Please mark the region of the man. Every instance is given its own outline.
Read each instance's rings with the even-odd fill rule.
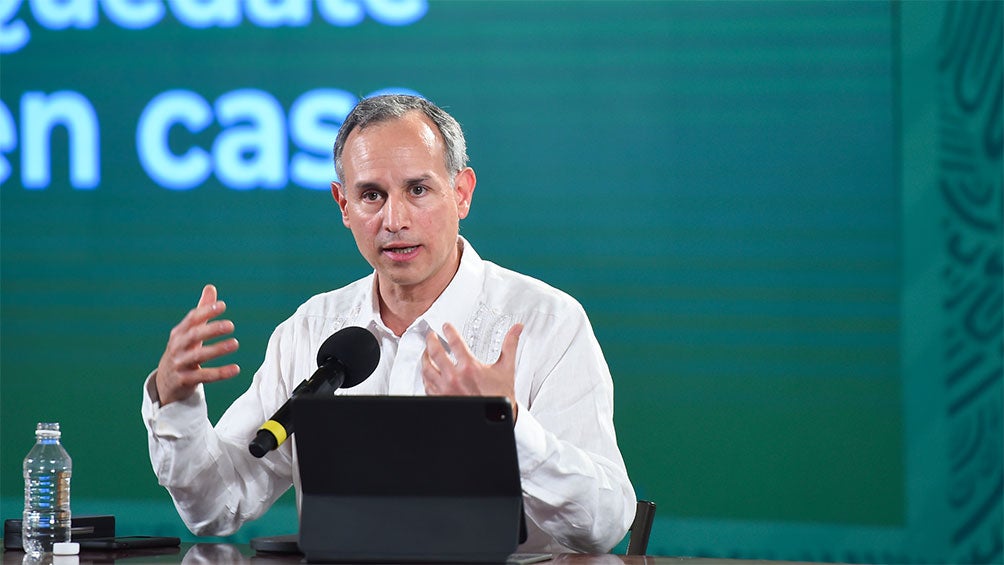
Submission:
[[[482,260],[459,232],[459,222],[468,215],[476,182],[459,124],[440,108],[419,97],[391,95],[365,99],[346,117],[335,142],[336,181],[330,189],[363,257],[373,266],[374,274],[341,288],[311,298],[275,330],[248,391],[235,401],[214,428],[208,420],[203,384],[236,376],[238,366],[202,367],[206,363],[237,349],[232,322],[217,319],[227,308],[210,284],[195,307],[173,330],[158,368],[147,380],[143,404],[152,464],[161,484],[167,487],[184,521],[196,535],[227,535],[263,513],[292,484],[299,490],[298,458],[288,442],[259,461],[250,456],[246,447],[259,425],[286,401],[294,387],[313,373],[316,352],[323,340],[342,327],[353,325],[368,328],[380,341],[381,362],[365,382],[339,394],[444,395],[506,396],[511,402],[529,537],[519,551],[606,552],[623,538],[634,516],[635,495],[618,448],[612,421],[612,380],[583,308],[571,297],[543,283]]]

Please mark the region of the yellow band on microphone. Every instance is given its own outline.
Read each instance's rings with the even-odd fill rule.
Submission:
[[[287,438],[287,434],[285,428],[277,422],[273,420],[268,420],[259,428],[271,432],[275,437],[277,441],[277,445],[281,445]]]

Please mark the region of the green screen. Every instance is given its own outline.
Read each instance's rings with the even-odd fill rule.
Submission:
[[[120,533],[189,536],[150,469],[139,411],[142,380],[155,368],[170,329],[196,303],[203,283],[216,283],[242,346],[230,359],[244,369],[235,380],[206,386],[213,421],[247,387],[272,329],[312,294],[341,286],[369,273],[330,196],[330,147],[342,119],[360,97],[384,91],[419,92],[460,120],[479,181],[471,215],[460,228],[484,258],[556,285],[579,299],[589,315],[614,377],[618,439],[638,496],[658,502],[651,553],[847,560],[862,552],[910,552],[911,533],[909,396],[904,365],[905,244],[911,236],[904,202],[900,11],[887,2],[503,2],[396,0],[134,0],[23,0],[3,7],[0,64],[0,177],[2,181],[2,324],[0,488],[4,519],[21,513],[21,466],[36,421],[58,420],[74,464],[74,513],[117,513]],[[294,501],[287,495],[269,514],[231,538],[296,531]],[[940,3],[927,20],[942,18]]]

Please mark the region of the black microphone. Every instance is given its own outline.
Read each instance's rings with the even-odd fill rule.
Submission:
[[[306,396],[329,394],[340,387],[351,388],[366,380],[375,369],[378,364],[380,356],[379,344],[374,336],[364,328],[351,326],[338,331],[325,340],[318,351],[317,358],[318,368],[310,378],[300,383],[293,391],[290,397],[269,420],[262,425],[253,441],[249,445],[249,451],[255,457],[260,458],[283,443],[294,432],[291,414],[293,399],[301,395]]]

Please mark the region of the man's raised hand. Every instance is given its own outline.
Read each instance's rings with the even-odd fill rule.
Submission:
[[[510,328],[504,339],[498,360],[493,364],[481,363],[468,348],[458,330],[448,322],[442,329],[456,363],[451,359],[435,332],[430,331],[427,337],[427,347],[422,359],[422,375],[427,395],[438,395],[502,396],[508,398],[512,406],[514,421],[516,417],[517,405],[515,399],[515,362],[519,338],[523,328],[523,324],[516,324]]]
[[[157,392],[161,406],[187,398],[194,393],[198,384],[231,378],[239,373],[240,368],[234,364],[211,368],[201,367],[205,363],[237,350],[239,345],[235,337],[206,344],[207,341],[233,334],[234,324],[228,320],[213,320],[225,312],[227,304],[217,299],[217,289],[211,284],[205,286],[198,304],[172,330],[164,353],[160,360],[155,377]]]

